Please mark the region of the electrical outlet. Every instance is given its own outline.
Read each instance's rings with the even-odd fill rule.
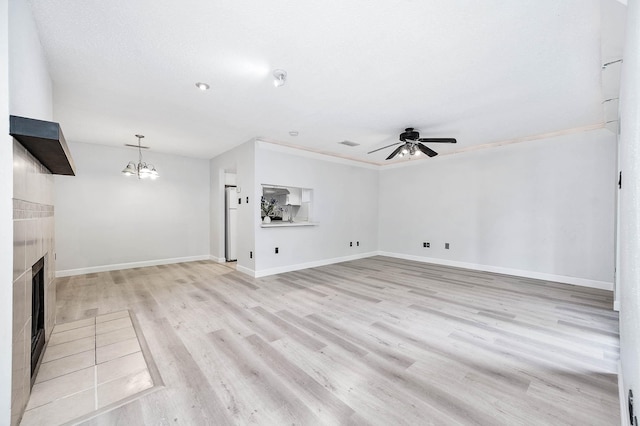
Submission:
[[[242,199],[240,198],[238,198],[238,204],[240,205],[242,201]]]
[[[357,240],[356,245],[359,246],[359,241],[358,242]]]
[[[249,256],[251,260],[253,257],[253,253],[254,252],[250,251],[250,256]]]
[[[246,200],[247,205],[249,202],[249,198],[247,195]]]
[[[279,248],[277,247],[275,247],[275,254],[278,254],[279,252]]]
[[[445,243],[445,249],[450,249],[450,244],[449,243]]]
[[[353,246],[353,242],[350,242],[349,245],[351,248]]]
[[[423,242],[423,248],[430,248],[430,243],[428,242]]]

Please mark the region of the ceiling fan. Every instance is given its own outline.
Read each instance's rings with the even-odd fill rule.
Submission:
[[[407,155],[417,156],[423,153],[431,158],[439,154],[421,143],[423,142],[430,143],[458,143],[455,138],[419,138],[419,132],[412,128],[406,128],[404,132],[399,135],[399,142],[368,152],[369,154],[400,144],[385,160],[389,160],[397,156],[403,157]]]

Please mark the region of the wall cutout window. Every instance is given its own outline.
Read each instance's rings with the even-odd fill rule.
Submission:
[[[263,221],[298,222],[302,223],[311,221],[311,206],[313,195],[313,189],[289,186],[262,184],[261,217]]]

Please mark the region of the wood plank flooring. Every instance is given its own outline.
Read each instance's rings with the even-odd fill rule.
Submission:
[[[173,424],[190,425],[262,424],[268,425],[620,425],[616,370],[619,353],[618,316],[613,310],[611,292],[383,257],[375,257],[254,280],[223,265],[205,261],[84,275],[58,279],[57,322],[64,322],[126,309],[134,311],[166,387],[88,421],[87,425]]]

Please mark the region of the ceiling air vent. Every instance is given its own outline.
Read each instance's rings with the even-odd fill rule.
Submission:
[[[359,146],[361,144],[357,143],[351,141],[345,140],[341,142],[338,143],[344,145],[351,147]]]

